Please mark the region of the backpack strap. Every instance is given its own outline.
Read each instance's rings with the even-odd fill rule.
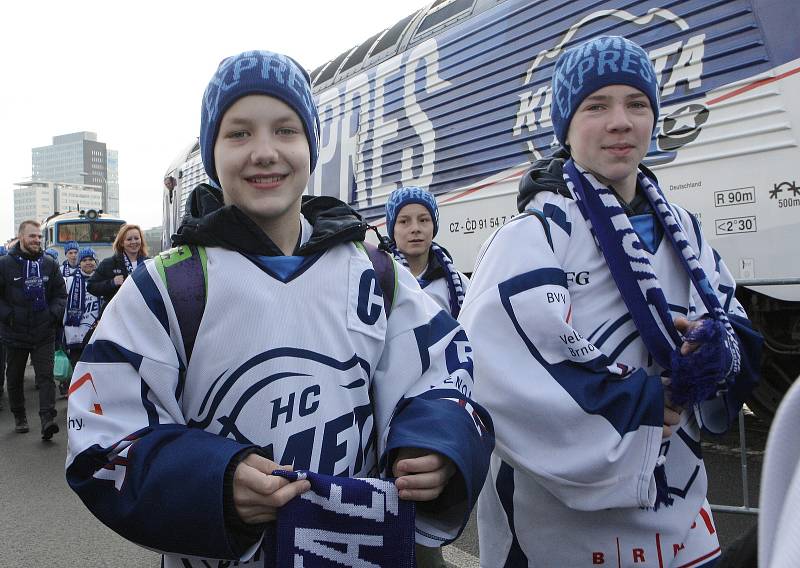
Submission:
[[[397,278],[396,265],[391,256],[374,245],[366,241],[355,243],[365,251],[371,262],[376,273],[377,278],[383,297],[387,318],[389,317],[395,299]]]
[[[207,293],[207,257],[204,247],[189,245],[182,245],[160,253],[155,259],[156,268],[166,287],[177,318],[183,342],[187,367],[191,356],[205,308]]]

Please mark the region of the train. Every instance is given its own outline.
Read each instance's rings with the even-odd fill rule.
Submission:
[[[708,239],[728,264],[739,284],[737,295],[765,339],[764,378],[750,404],[760,415],[769,416],[800,371],[800,258],[794,237],[800,229],[800,152],[797,139],[800,132],[800,13],[792,0],[575,0],[437,0],[309,72],[321,119],[320,158],[306,192],[312,195],[333,195],[350,204],[377,228],[384,224],[383,207],[391,190],[404,185],[424,185],[436,194],[440,209],[440,231],[436,241],[449,249],[459,270],[470,274],[479,248],[492,232],[515,215],[518,182],[533,161],[548,156],[557,149],[550,118],[551,77],[555,60],[565,49],[597,35],[622,35],[643,46],[653,62],[660,85],[661,113],[645,164],[655,173],[668,198],[696,214]],[[188,192],[205,178],[196,140],[175,158],[164,176],[164,246],[179,225]]]
[[[124,220],[106,213],[101,210],[87,209],[54,214],[46,218],[42,225],[43,248],[54,248],[59,254],[59,261],[65,260],[63,246],[70,241],[77,241],[80,247],[92,247],[95,251],[99,261],[114,254],[113,243],[121,227],[125,224]]]

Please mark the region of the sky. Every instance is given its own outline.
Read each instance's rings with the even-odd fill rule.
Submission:
[[[123,218],[146,228],[161,225],[161,195],[164,173],[177,154],[199,134],[200,104],[205,87],[222,58],[249,49],[265,49],[291,55],[310,71],[430,3],[425,0],[341,0],[337,1],[281,0],[208,2],[204,0],[74,1],[33,0],[29,2],[6,2],[0,9],[0,225],[0,242],[13,235],[13,189],[15,183],[31,178],[31,148],[52,144],[52,136],[82,131],[96,132],[98,139],[119,152],[120,212]]]

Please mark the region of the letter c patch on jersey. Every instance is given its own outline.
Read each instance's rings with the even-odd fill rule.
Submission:
[[[350,266],[348,300],[348,329],[359,332],[377,339],[384,339],[386,330],[386,311],[384,305],[383,296],[377,276],[368,259],[356,257],[351,259]]]

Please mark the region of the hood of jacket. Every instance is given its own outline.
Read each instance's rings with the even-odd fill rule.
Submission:
[[[565,163],[571,156],[567,150],[560,148],[553,156],[536,161],[525,173],[520,180],[517,201],[517,208],[520,213],[524,211],[536,194],[542,191],[548,191],[560,194],[571,199],[571,195],[563,178],[563,167]],[[638,168],[649,178],[657,182],[656,175],[641,163]]]
[[[171,237],[174,246],[188,244],[220,247],[246,254],[270,256],[282,256],[282,252],[250,217],[235,205],[224,205],[222,190],[207,184],[201,184],[194,189],[187,200],[186,212],[177,233]],[[328,249],[337,244],[350,241],[363,241],[368,226],[359,214],[340,200],[327,196],[302,196],[301,212],[313,228],[311,238],[293,253],[304,256]]]

